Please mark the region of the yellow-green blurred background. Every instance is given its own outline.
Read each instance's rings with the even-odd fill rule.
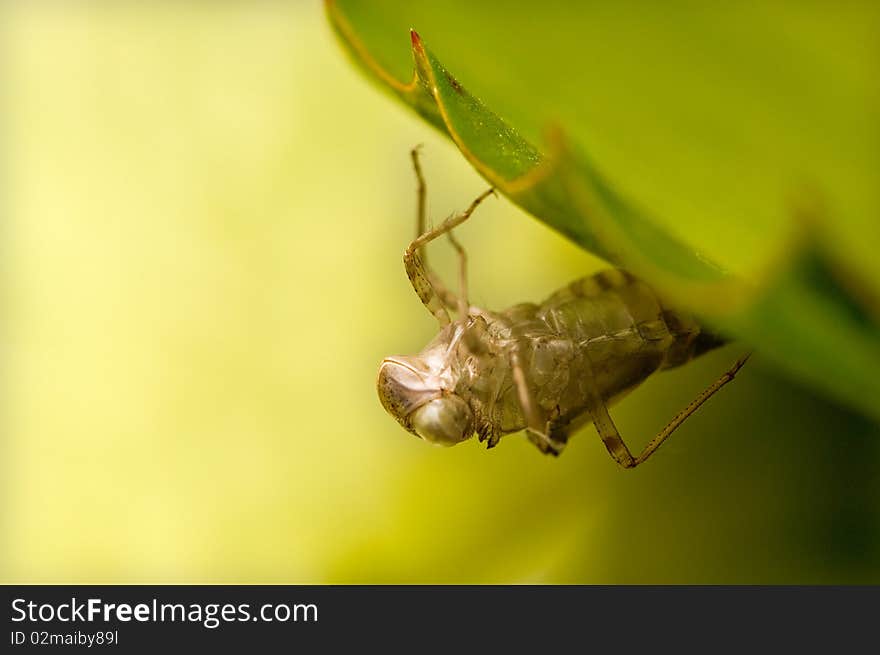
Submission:
[[[433,218],[463,207],[486,186],[448,141],[367,84],[341,54],[318,3],[20,3],[2,8],[3,100],[3,381],[0,582],[718,582],[880,582],[880,445],[878,427],[775,375],[757,355],[737,380],[702,409],[649,464],[633,472],[619,471],[590,427],[579,433],[559,460],[543,457],[520,435],[487,452],[474,441],[445,451],[408,436],[380,407],[374,388],[377,365],[385,354],[415,352],[434,335],[436,325],[409,288],[400,256],[414,229],[415,190],[407,150],[422,142]],[[541,296],[603,265],[504,200],[491,200],[459,234],[471,253],[472,300],[494,308]],[[746,349],[734,344],[648,382],[613,412],[630,443],[641,444]],[[450,274],[454,259],[439,245],[434,260]]]

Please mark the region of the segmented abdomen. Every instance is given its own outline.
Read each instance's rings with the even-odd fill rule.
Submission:
[[[576,281],[555,293],[537,307],[532,320],[522,324],[524,341],[530,356],[528,370],[541,405],[548,410],[555,403],[564,414],[577,414],[587,394],[585,385],[591,384],[607,402],[611,403],[636,386],[656,370],[680,365],[697,355],[724,342],[704,330],[693,317],[667,307],[646,284],[624,271],[612,269]]]

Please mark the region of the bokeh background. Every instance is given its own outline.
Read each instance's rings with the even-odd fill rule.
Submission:
[[[807,583],[880,582],[880,429],[773,372],[758,353],[735,381],[686,423],[650,463],[630,473],[617,469],[590,426],[579,433],[559,460],[543,457],[520,435],[487,452],[474,441],[445,451],[408,436],[381,408],[374,389],[377,364],[387,354],[415,352],[434,335],[435,325],[408,285],[400,256],[414,229],[415,189],[407,151],[422,142],[431,214],[436,220],[465,205],[486,186],[452,145],[399,105],[373,90],[343,57],[317,3],[5,3],[2,12],[3,110],[3,381],[0,582],[370,582]],[[489,201],[459,233],[470,253],[472,299],[491,308],[544,297],[560,285],[604,266],[503,199]],[[733,344],[647,382],[613,412],[630,444],[641,444],[748,347]],[[442,245],[433,249],[436,266],[451,275],[454,260]]]

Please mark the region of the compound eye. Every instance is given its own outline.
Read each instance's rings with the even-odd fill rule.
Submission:
[[[461,442],[472,436],[472,414],[467,404],[459,397],[455,395],[450,395],[432,400],[414,411],[411,417],[411,424],[416,433],[424,440],[437,445],[451,446]]]
[[[407,362],[387,359],[380,366],[377,382],[377,388],[380,400],[387,412],[400,421],[408,415],[428,397],[439,394],[439,390],[430,388],[417,370]]]

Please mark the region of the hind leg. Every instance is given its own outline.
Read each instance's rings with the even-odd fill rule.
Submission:
[[[707,400],[724,386],[734,379],[737,373],[747,360],[750,355],[746,355],[738,361],[716,381],[702,392],[686,407],[673,418],[646,446],[637,457],[633,457],[620,435],[609,414],[605,403],[599,398],[590,412],[597,430],[608,451],[617,462],[624,468],[633,468],[646,461],[679,426],[689,417]]]

